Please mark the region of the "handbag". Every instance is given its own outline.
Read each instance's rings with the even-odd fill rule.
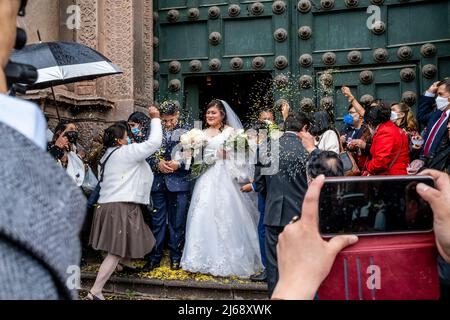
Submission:
[[[340,158],[343,164],[344,175],[347,176],[359,176],[361,172],[354,158],[350,152],[348,151],[344,151],[339,154],[339,158]]]
[[[100,178],[95,188],[89,196],[87,206],[89,210],[94,208],[95,206],[98,202],[100,196],[101,186],[101,182],[103,181],[104,173],[104,169],[107,162],[114,152],[118,150],[121,147],[118,147],[112,151],[108,156],[103,163],[100,163]]]
[[[90,167],[88,166],[82,186],[81,186],[84,192],[89,193],[90,193],[94,190],[98,184],[98,181],[95,175]]]
[[[358,176],[362,173],[361,172],[353,156],[349,151],[345,151],[343,147],[342,142],[339,137],[339,135],[336,131],[336,133],[338,137],[340,153],[338,155],[341,160],[343,165],[344,175],[347,176]]]

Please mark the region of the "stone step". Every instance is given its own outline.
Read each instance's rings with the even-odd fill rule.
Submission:
[[[182,280],[170,280],[146,279],[135,277],[125,277],[113,276],[107,283],[104,290],[105,295],[118,297],[121,299],[134,299],[138,300],[142,299],[157,300],[155,299],[168,300],[174,299],[177,300],[263,300],[267,299],[267,285],[260,283],[239,283],[231,281],[228,283],[224,283],[208,281]],[[81,283],[83,292],[92,287],[96,277],[96,273],[85,273],[82,274],[82,279]]]

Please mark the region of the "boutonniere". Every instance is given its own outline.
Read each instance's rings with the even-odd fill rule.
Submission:
[[[155,157],[159,160],[165,160],[165,155],[166,151],[164,147],[162,147],[155,153]]]

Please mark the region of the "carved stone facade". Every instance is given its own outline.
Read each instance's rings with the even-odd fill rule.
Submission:
[[[42,41],[73,41],[81,43],[101,52],[122,70],[124,74],[63,86],[55,87],[59,113],[62,119],[74,119],[80,128],[83,144],[88,145],[90,139],[109,123],[126,119],[133,111],[144,111],[153,100],[153,0],[60,0],[55,4],[55,0],[35,0],[30,2],[26,12],[30,13],[22,22],[22,26],[26,28],[29,35],[29,43],[38,42],[37,30],[41,31]],[[50,129],[57,124],[57,115],[50,89],[30,92],[24,97],[38,103],[49,119]],[[81,28],[77,29],[70,28],[71,19],[75,13],[79,9]]]

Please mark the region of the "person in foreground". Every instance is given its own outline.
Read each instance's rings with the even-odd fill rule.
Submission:
[[[0,141],[0,162],[2,163],[0,191],[0,201],[2,205],[0,212],[0,300],[42,300],[75,299],[77,294],[75,281],[69,281],[80,260],[81,252],[79,234],[85,214],[84,210],[85,202],[83,194],[46,151],[46,120],[38,105],[15,98],[7,96],[7,81],[4,70],[14,46],[16,37],[17,15],[24,16],[26,1],[12,0],[0,0],[0,133],[2,137]]]
[[[280,235],[277,248],[279,276],[279,280],[272,296],[273,300],[312,300],[322,283],[330,272],[336,257],[341,250],[359,241],[355,235],[344,235],[333,238],[329,241],[324,241],[320,235],[318,225],[319,198],[321,189],[324,184],[325,178],[322,174],[312,182],[307,192],[303,203],[301,220],[296,216]],[[434,177],[436,184],[436,189],[424,184],[418,184],[417,191],[423,199],[430,203],[434,216],[434,230],[438,251],[446,263],[450,263],[450,209],[448,205],[450,201],[450,176],[445,173],[433,170],[426,170],[420,174]]]
[[[280,300],[312,300],[317,292],[320,285],[330,272],[335,259],[338,253],[346,247],[357,242],[359,238],[349,235],[333,237],[329,242],[323,240],[319,232],[318,224],[319,198],[321,189],[324,184],[325,179],[325,175],[319,175],[310,185],[303,202],[301,219],[295,217],[279,236],[277,248],[279,279],[271,299]]]
[[[91,300],[105,300],[102,292],[105,284],[117,267],[131,271],[132,267],[128,265],[131,259],[141,259],[152,250],[155,242],[154,237],[149,227],[145,224],[140,205],[148,205],[153,176],[151,169],[146,159],[158,150],[162,143],[162,129],[159,110],[152,106],[148,109],[151,120],[151,132],[148,140],[141,143],[130,144],[127,127],[121,123],[116,123],[104,131],[104,143],[105,153],[100,162],[100,178],[101,188],[97,206],[94,214],[89,242],[95,250],[104,251],[108,253],[101,265],[95,282],[87,297]]]

